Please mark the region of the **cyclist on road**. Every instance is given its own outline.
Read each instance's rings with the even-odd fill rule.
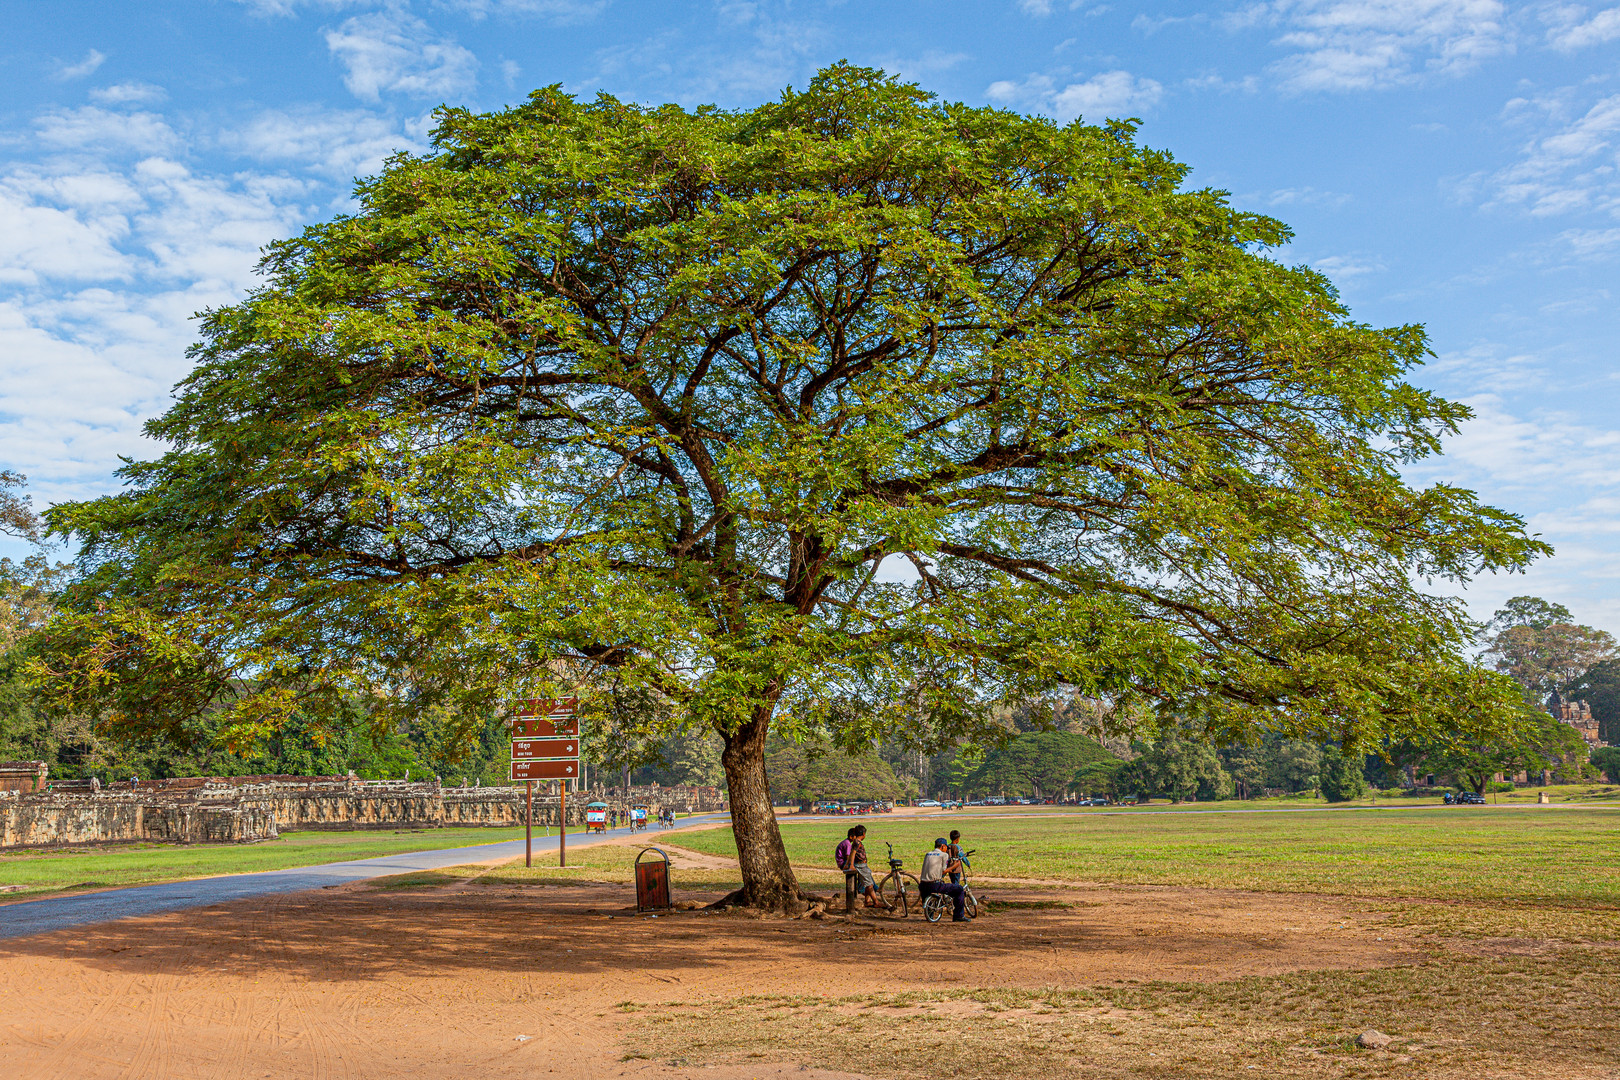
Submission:
[[[924,856],[919,883],[921,896],[925,898],[937,893],[951,896],[954,902],[953,922],[966,922],[965,907],[965,887],[956,881],[948,880],[952,875],[960,875],[962,862],[951,854],[949,841],[942,837],[936,839],[933,850]]]

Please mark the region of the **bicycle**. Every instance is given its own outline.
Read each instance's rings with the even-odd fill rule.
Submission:
[[[921,908],[926,921],[931,923],[938,922],[946,910],[954,909],[953,897],[944,893],[931,893],[923,898]],[[969,919],[976,918],[978,911],[978,901],[968,884],[967,877],[968,863],[967,858],[976,852],[976,848],[961,853],[960,860],[962,864],[961,879],[960,883],[964,891],[964,916]]]
[[[915,876],[902,870],[903,861],[894,857],[892,843],[886,843],[890,871],[878,884],[878,896],[891,912],[903,918],[908,916],[913,897],[920,896],[920,884]]]

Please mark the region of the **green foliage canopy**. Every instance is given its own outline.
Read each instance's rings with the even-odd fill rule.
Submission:
[[[1234,739],[1254,726],[1349,739],[1444,726],[1457,699],[1486,727],[1514,722],[1501,682],[1461,659],[1471,629],[1457,601],[1420,592],[1412,582],[1519,567],[1547,549],[1510,516],[1453,487],[1407,488],[1400,467],[1432,452],[1469,412],[1405,381],[1427,352],[1422,328],[1357,324],[1324,276],[1265,256],[1290,235],[1280,222],[1233,209],[1221,192],[1186,188],[1187,168],[1137,143],[1132,126],[1067,124],[944,102],[871,71],[838,64],[776,101],[740,112],[576,100],[553,87],[496,114],[442,109],[429,153],[398,156],[357,190],[358,209],[268,250],[262,289],[204,317],[193,371],[148,431],[168,452],[123,468],[126,492],[52,510],[50,526],[79,540],[83,572],[35,667],[60,700],[147,732],[218,707],[245,737],[370,696],[379,724],[444,703],[471,718],[510,693],[641,685],[722,735],[747,895],[775,902],[795,889],[764,789],[764,741],[780,703],[785,731],[861,747],[882,731],[933,743],[990,732],[981,705],[1067,686],[1138,716],[1144,703]],[[820,703],[853,697],[872,706],[830,717]]]
[[[1620,747],[1610,746],[1598,750],[1592,753],[1590,757],[1591,763],[1600,769],[1609,782],[1620,784]]]
[[[901,785],[890,766],[874,751],[851,753],[828,746],[775,740],[767,756],[767,769],[776,798],[802,802],[825,800],[893,800],[901,795]]]
[[[1080,770],[1094,763],[1117,763],[1118,759],[1093,739],[1077,733],[1050,731],[1021,734],[994,749],[967,778],[964,787],[969,794],[1051,795],[1063,793],[1071,784]]]
[[[1320,774],[1318,787],[1324,799],[1329,802],[1345,802],[1363,797],[1368,792],[1361,755],[1344,753],[1339,747],[1330,745],[1322,749]]]
[[[1200,740],[1171,731],[1167,736],[1126,765],[1117,780],[1122,790],[1145,796],[1167,796],[1178,802],[1195,798],[1205,800],[1229,798],[1233,792],[1232,780],[1212,748]]]

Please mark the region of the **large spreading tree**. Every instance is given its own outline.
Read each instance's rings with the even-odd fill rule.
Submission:
[[[767,731],[864,747],[881,735],[939,744],[989,730],[986,706],[1065,688],[1099,699],[1121,723],[1162,716],[1230,740],[1258,730],[1345,741],[1448,730],[1458,701],[1485,727],[1517,722],[1512,688],[1461,659],[1474,630],[1457,602],[1424,593],[1422,582],[1519,567],[1545,550],[1514,518],[1451,486],[1408,487],[1399,470],[1438,447],[1468,412],[1407,382],[1427,353],[1422,328],[1357,324],[1323,275],[1269,257],[1288,229],[1186,183],[1187,168],[1138,142],[1131,124],[1082,125],[942,102],[872,71],[839,64],[771,103],[743,111],[576,100],[553,87],[502,113],[442,110],[430,152],[396,157],[357,189],[358,209],[269,249],[262,289],[203,318],[194,370],[149,432],[167,452],[126,466],[122,494],[52,510],[51,527],[79,540],[83,573],[35,666],[61,699],[96,708],[108,723],[150,732],[212,709],[245,737],[367,697],[377,718],[448,705],[470,716],[515,693],[650,693],[669,705],[645,713],[719,732],[747,900],[786,907],[798,894],[766,790]]]

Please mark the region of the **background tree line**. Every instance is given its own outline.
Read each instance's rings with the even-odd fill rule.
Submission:
[[[1603,773],[1620,783],[1620,748],[1587,755],[1575,730],[1552,719],[1545,707],[1563,700],[1587,701],[1605,742],[1620,742],[1620,650],[1607,632],[1573,622],[1567,607],[1527,595],[1511,599],[1485,627],[1483,656],[1520,686],[1526,709],[1537,717],[1524,738],[1491,741],[1391,742],[1349,759],[1336,747],[1273,734],[1246,745],[1217,747],[1173,731],[1152,743],[1094,739],[1098,705],[1078,697],[1002,710],[995,716],[1010,738],[991,750],[952,748],[930,754],[893,739],[856,752],[811,739],[800,742],[774,736],[766,760],[774,796],[783,802],[834,799],[974,798],[989,795],[1140,794],[1199,800],[1316,790],[1333,800],[1403,785],[1408,770],[1484,791],[1496,774],[1549,769],[1557,781],[1589,779]],[[0,759],[45,760],[56,777],[280,774],[339,775],[352,771],[364,779],[430,778],[489,786],[507,783],[507,734],[500,716],[454,717],[444,707],[424,709],[397,723],[377,723],[364,702],[352,700],[338,722],[297,719],[249,745],[232,745],[206,716],[161,736],[130,738],[99,732],[89,718],[44,709],[22,673],[30,639],[52,616],[54,599],[72,574],[72,566],[50,560],[19,475],[0,472],[0,532],[34,543],[37,550],[20,560],[0,559]],[[713,732],[685,729],[652,741],[614,734],[665,727],[642,714],[662,706],[632,692],[621,696],[587,748],[602,784],[647,783],[723,786],[722,742]]]

